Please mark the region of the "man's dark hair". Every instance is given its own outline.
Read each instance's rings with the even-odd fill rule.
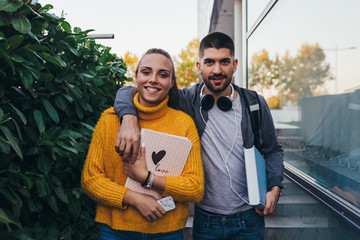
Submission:
[[[152,48],[146,51],[146,52],[139,61],[137,67],[135,71],[135,76],[137,76],[139,69],[140,62],[141,62],[144,57],[145,56],[151,54],[159,54],[164,56],[170,60],[172,67],[172,79],[174,83],[172,87],[170,89],[168,94],[169,96],[168,106],[174,108],[177,106],[179,98],[179,93],[177,85],[176,77],[175,73],[175,69],[173,61],[169,53],[166,51],[162,49],[158,48]]]
[[[230,50],[230,54],[233,58],[234,54],[234,43],[232,39],[227,35],[223,33],[219,32],[212,32],[203,38],[200,43],[199,50],[199,56],[201,59],[204,55],[204,50],[208,48],[214,48],[218,49],[222,48],[226,48]]]

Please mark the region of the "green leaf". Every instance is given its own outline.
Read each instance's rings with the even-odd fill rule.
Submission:
[[[38,159],[37,164],[38,169],[43,173],[46,175],[49,173],[53,164],[52,160],[48,158],[42,154],[41,154]]]
[[[6,139],[1,136],[0,137],[0,151],[6,154],[9,154],[10,153],[10,149],[11,149],[8,141],[6,141]]]
[[[56,199],[52,194],[49,198],[47,198],[46,202],[47,202],[52,210],[57,213],[59,212],[58,205]]]
[[[23,58],[23,57],[15,55],[11,55],[10,58],[11,56],[11,60],[14,60],[12,61],[19,63],[23,63],[27,61]]]
[[[60,186],[54,188],[54,190],[56,194],[64,203],[68,203],[69,202],[66,194],[65,193],[63,188],[61,184]]]
[[[82,94],[81,90],[77,87],[71,84],[67,83],[66,85],[67,85],[71,93],[72,93],[79,99],[81,99],[83,95]]]
[[[79,119],[83,119],[84,115],[84,113],[79,104],[78,101],[74,101],[75,110],[76,114],[77,115]]]
[[[88,111],[89,111],[86,101],[84,98],[79,98],[78,101],[83,110]]]
[[[40,42],[36,35],[31,32],[29,32],[28,35],[33,39],[39,44],[40,44]]]
[[[55,123],[59,123],[59,116],[56,110],[48,100],[43,98],[42,100],[43,104],[44,105],[47,112],[50,117]]]
[[[41,74],[39,80],[39,81],[48,82],[53,80],[54,78],[54,76],[50,73],[45,72],[41,72]]]
[[[50,52],[50,49],[47,47],[43,45],[36,44],[32,44],[30,45],[29,45],[25,48],[38,52]]]
[[[72,193],[68,193],[68,200],[69,202],[68,207],[70,212],[73,216],[78,217],[80,214],[81,210],[81,206],[79,200],[75,198],[75,197]]]
[[[33,83],[34,81],[33,76],[26,68],[18,66],[17,70],[19,74],[23,84],[25,88],[25,89],[29,89]]]
[[[61,157],[65,157],[64,158],[69,156],[69,151],[66,151],[63,149],[55,147],[52,148],[53,153],[54,153]]]
[[[11,146],[20,158],[23,159],[23,156],[20,148],[16,140],[13,136],[12,134],[7,127],[3,126],[0,125],[0,128],[4,134],[6,138],[9,142]]]
[[[13,73],[14,76],[15,73],[15,67],[13,62],[10,58],[9,55],[0,48],[0,57],[2,57],[7,63],[10,67]]]
[[[3,40],[7,40],[6,36],[3,34],[4,33],[0,31],[0,41]]]
[[[27,120],[23,113],[17,108],[13,105],[10,103],[10,105],[20,118],[22,121],[25,126],[27,124]]]
[[[0,10],[0,26],[5,26],[9,25],[9,18],[10,20],[9,14],[5,13],[7,12],[1,12]]]
[[[26,64],[23,64],[23,67],[27,69],[32,75],[35,79],[39,79],[41,75],[40,71],[40,67],[39,69],[36,69]]]
[[[82,76],[84,76],[82,77],[93,79],[94,77],[86,73],[80,73],[77,75]]]
[[[13,12],[14,12],[18,9],[23,5],[23,2],[21,1],[2,0],[1,2],[0,0],[0,11]]]
[[[0,188],[0,194],[3,195],[2,199],[5,198],[13,204],[16,204],[17,200],[15,196],[13,196],[13,194],[6,188]]]
[[[13,123],[15,127],[20,140],[21,142],[22,140],[22,136],[19,125],[17,123],[14,118],[11,118],[11,120]]]
[[[81,28],[78,27],[74,27],[74,32],[78,34],[81,33]]]
[[[24,184],[26,188],[30,189],[32,186],[32,184],[31,179],[20,172],[19,172],[16,170],[9,170],[14,177],[15,175],[17,179],[18,178],[22,179]]]
[[[7,50],[8,53],[10,53],[20,46],[24,39],[24,36],[22,35],[13,35],[15,36],[11,36],[8,40],[9,44]]]
[[[42,52],[41,54],[40,52],[40,56],[49,62],[50,62],[60,67],[66,67],[66,63],[63,61],[57,56],[55,57],[46,52]]]
[[[76,49],[70,46],[69,43],[63,40],[61,40],[60,39],[59,44],[66,46],[66,48],[68,48],[70,52],[72,52],[75,56],[79,56],[79,54]]]
[[[56,95],[54,99],[56,106],[62,110],[62,111],[66,111],[65,110],[67,106],[67,104],[62,95]]]
[[[9,231],[10,229],[10,227],[8,226],[10,223],[15,225],[17,226],[21,226],[17,223],[16,223],[9,218],[3,209],[0,208],[0,222],[6,225]]]
[[[71,130],[66,129],[62,131],[60,135],[57,139],[63,139],[70,138],[77,139],[83,137],[83,135],[82,134]]]
[[[82,122],[80,122],[80,124],[91,131],[94,131],[94,127],[86,123]]]
[[[37,178],[35,181],[36,187],[37,185],[38,194],[40,198],[45,198],[48,194],[50,191],[49,186],[43,177],[41,178]]]
[[[67,66],[65,61],[62,60],[60,56],[55,56],[55,57],[58,61],[62,67],[66,67]]]
[[[31,30],[31,25],[29,21],[25,16],[21,15],[15,15],[11,20],[11,22],[14,28],[21,33],[26,34],[30,32]]]
[[[64,23],[63,21],[61,25],[62,27],[66,32],[71,33],[71,26],[68,22],[64,21]]]
[[[27,48],[24,48],[27,53],[28,53],[27,57],[30,58],[32,63],[37,66],[37,65],[41,66],[39,62],[38,63],[37,58],[41,60],[44,65],[46,62],[37,52]]]
[[[37,126],[39,130],[40,135],[41,134],[45,133],[45,126],[42,114],[39,110],[35,109],[34,112],[34,118],[36,122]]]
[[[65,94],[62,94],[70,103],[73,102],[73,98],[69,95]]]
[[[64,144],[60,142],[58,143],[57,141],[57,145],[64,149],[69,151],[75,154],[76,154],[80,153],[74,148],[69,146],[67,146]]]
[[[40,7],[41,12],[45,12],[50,10],[53,9],[53,5],[49,4],[46,4],[46,5],[41,8]]]

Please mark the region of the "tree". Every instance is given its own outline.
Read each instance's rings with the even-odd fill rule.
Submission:
[[[307,44],[303,44],[297,53],[295,57],[291,57],[288,52],[281,58],[277,55],[272,59],[264,48],[259,54],[255,54],[252,58],[249,71],[249,77],[250,87],[258,89],[263,92],[265,90],[272,92],[274,91],[281,95],[280,100],[290,101],[295,103],[302,98],[305,97],[313,96],[315,92],[320,92],[321,88],[325,82],[332,79],[330,71],[330,65],[325,62],[325,54],[318,44],[311,45]]]
[[[180,88],[185,87],[190,87],[192,83],[196,83],[198,80],[198,73],[196,67],[196,63],[198,60],[198,47],[199,43],[198,39],[195,39],[190,42],[186,48],[181,50],[180,55],[179,53],[178,58],[175,58],[175,59],[177,82]]]
[[[124,62],[125,62],[127,67],[127,71],[126,76],[130,78],[135,79],[135,74],[136,66],[138,62],[139,59],[138,58],[136,55],[137,54],[130,53],[128,50],[125,54],[124,58]]]
[[[264,48],[259,54],[255,54],[252,58],[251,65],[249,72],[249,84],[251,88],[257,88],[261,93],[263,88],[269,89],[278,87],[280,83],[279,80],[279,69],[280,65],[278,56],[275,56],[275,60],[271,60],[267,51]]]
[[[127,69],[123,60],[110,53],[110,48],[99,44],[86,37],[91,30],[83,31],[79,28],[74,28],[64,19],[48,13],[51,5],[32,4],[28,1],[16,0],[0,0],[0,185],[0,239],[50,240],[54,239],[97,239],[97,228],[93,221],[95,212],[95,202],[87,197],[81,189],[80,178],[83,165],[94,127],[102,111],[113,105],[116,92],[128,79],[124,75]]]
[[[283,65],[281,68],[281,76],[280,82],[281,86],[282,94],[287,95],[291,98],[298,100],[304,97],[308,97],[313,96],[314,92],[322,87],[327,80],[331,80],[332,78],[330,70],[330,64],[325,62],[325,55],[323,51],[318,44],[311,45],[305,44],[299,49],[295,58],[291,60],[288,56],[283,61]]]

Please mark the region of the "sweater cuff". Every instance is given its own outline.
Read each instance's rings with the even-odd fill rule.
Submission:
[[[128,207],[128,205],[125,205],[123,202],[124,199],[126,194],[129,189],[130,188],[126,188],[122,197],[121,207],[120,205],[119,208],[122,209],[127,209]]]
[[[164,191],[162,194],[162,196],[168,196],[172,195],[172,193],[178,189],[177,184],[176,178],[175,177],[171,177],[167,176],[166,179],[166,183]]]

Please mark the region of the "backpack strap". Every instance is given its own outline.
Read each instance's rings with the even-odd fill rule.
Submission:
[[[254,92],[256,96],[256,103],[250,106],[248,97],[254,98],[254,96],[249,96],[246,91],[242,88],[240,88],[241,93],[244,97],[245,107],[246,107],[249,114],[251,125],[254,135],[254,143],[255,147],[259,150],[260,153],[264,152],[262,150],[261,144],[262,146],[261,139],[261,132],[260,125],[262,120],[261,111],[261,107],[260,100],[258,95],[254,90]]]

